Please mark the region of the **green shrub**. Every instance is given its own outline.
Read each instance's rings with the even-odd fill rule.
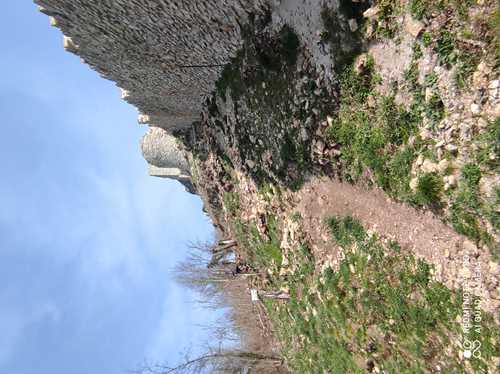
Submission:
[[[442,181],[439,175],[435,173],[426,173],[419,177],[417,187],[416,194],[415,198],[417,203],[421,205],[426,205],[432,207],[439,207],[442,189]]]

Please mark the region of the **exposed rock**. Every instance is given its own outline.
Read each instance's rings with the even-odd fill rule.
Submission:
[[[190,171],[186,158],[186,156],[177,139],[162,129],[157,127],[150,127],[144,136],[141,142],[141,149],[144,157],[149,164],[161,168],[177,168],[184,174],[189,175]]]
[[[364,17],[369,19],[374,18],[380,11],[380,9],[377,5],[366,10],[363,14]]]
[[[410,34],[415,37],[416,37],[420,34],[424,27],[424,24],[408,15],[405,18],[405,30]]]
[[[357,31],[359,26],[358,25],[357,21],[354,19],[350,19],[348,23],[349,25],[350,30],[353,32]]]
[[[429,159],[425,159],[422,164],[421,169],[424,173],[430,173],[435,172],[438,170],[438,166],[430,160]]]
[[[472,103],[470,109],[472,114],[475,115],[479,115],[481,113],[481,109],[480,105],[479,105],[475,103]]]
[[[449,166],[449,161],[445,159],[443,159],[438,163],[437,170],[441,173],[443,173]]]
[[[417,190],[418,184],[418,177],[417,179],[416,177],[411,179],[409,185],[411,189],[411,190],[415,192]]]

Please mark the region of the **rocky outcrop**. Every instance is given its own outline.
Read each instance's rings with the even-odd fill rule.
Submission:
[[[156,127],[150,127],[144,136],[141,142],[141,148],[143,155],[149,166],[149,175],[157,177],[172,179],[177,181],[184,185],[187,191],[194,194],[195,189],[191,181],[191,174],[189,165],[186,156],[186,151],[178,140],[164,129]]]
[[[265,0],[109,0],[35,0],[42,12],[50,16],[50,22],[65,34],[64,45],[67,50],[78,55],[105,78],[115,81],[122,90],[122,98],[137,107],[141,113],[141,121],[171,130],[187,128],[201,111],[201,98],[211,92],[220,71],[240,45],[240,33],[239,24],[247,19],[249,15],[261,8]]]
[[[142,139],[141,144],[141,149],[144,157],[150,165],[160,168],[168,168],[179,169],[182,174],[190,175],[189,166],[185,156],[185,152],[176,138],[163,129],[156,127],[150,127]]]
[[[149,165],[149,175],[156,177],[172,179],[177,181],[181,183],[185,188],[187,192],[194,194],[197,192],[191,180],[191,176],[189,175],[183,174],[181,170],[177,168],[162,168],[151,165]]]

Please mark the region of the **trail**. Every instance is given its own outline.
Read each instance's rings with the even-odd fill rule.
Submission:
[[[498,289],[499,267],[492,260],[491,255],[487,249],[479,248],[463,236],[458,234],[429,211],[420,211],[406,205],[392,201],[381,189],[369,190],[349,184],[324,178],[311,180],[296,194],[297,202],[296,210],[302,215],[304,228],[313,246],[316,258],[321,258],[332,254],[333,248],[324,224],[325,219],[332,216],[351,216],[360,220],[367,229],[372,229],[384,238],[396,240],[404,250],[434,265],[436,279],[453,289],[477,285],[473,292],[481,298],[483,309],[495,314],[499,309],[500,305]]]

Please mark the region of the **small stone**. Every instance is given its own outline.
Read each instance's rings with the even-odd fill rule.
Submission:
[[[349,267],[351,273],[354,274],[355,274],[355,268],[353,264],[350,264]]]
[[[449,166],[449,161],[446,159],[442,159],[438,164],[437,168],[440,173],[443,173]]]
[[[303,127],[304,128],[301,128],[300,132],[301,140],[305,142],[306,141],[309,139],[309,135],[307,129]]]
[[[475,103],[471,104],[471,105],[470,109],[473,115],[479,115],[481,113],[481,109],[480,105],[479,105]]]
[[[426,87],[425,92],[425,101],[428,102],[430,101],[433,96],[433,91],[431,87]]]
[[[425,159],[421,167],[422,171],[425,173],[431,173],[436,171],[437,169],[437,164],[433,163],[431,160],[427,159]]]
[[[416,164],[417,166],[421,166],[423,164],[424,158],[422,154],[419,154],[418,158],[417,156]]]
[[[439,142],[435,144],[435,148],[440,148],[444,146],[445,145],[445,141],[443,140],[439,141]]]
[[[408,16],[406,17],[405,18],[405,30],[414,37],[418,37],[418,36],[424,28],[424,24],[420,21],[416,20],[409,16]]]
[[[370,18],[374,18],[380,11],[380,9],[378,6],[374,6],[366,10],[363,14],[364,17],[370,19]]]
[[[463,244],[463,248],[466,253],[470,255],[474,255],[477,251],[477,249],[475,245],[469,240],[465,240]]]
[[[445,148],[447,150],[451,152],[455,152],[459,149],[458,148],[456,145],[452,144],[447,144]]]
[[[416,191],[418,186],[418,178],[414,177],[416,178],[411,179],[409,185],[412,191]]]
[[[358,25],[356,20],[354,19],[350,19],[348,22],[349,26],[351,31],[354,32],[358,30]]]
[[[494,80],[490,82],[488,86],[489,89],[496,89],[500,87],[500,80]]]
[[[490,274],[495,275],[500,275],[500,265],[497,263],[493,261],[491,261],[488,263],[489,269]]]
[[[325,148],[325,143],[321,140],[317,140],[315,144],[315,149],[317,153],[322,154]]]
[[[376,100],[374,96],[373,95],[369,95],[367,98],[367,103],[370,108],[374,108],[376,105]]]
[[[368,60],[368,54],[364,53],[365,54],[361,54],[356,60],[354,64],[354,66],[356,73],[360,74],[363,70]]]
[[[420,136],[423,140],[430,139],[431,137],[431,131],[426,128],[422,128],[420,132]]]
[[[373,35],[375,31],[374,27],[371,23],[367,26],[366,31],[366,38],[370,39]]]
[[[488,125],[487,120],[486,122],[483,118],[479,118],[477,124],[478,127],[482,129],[485,129]]]
[[[329,116],[327,116],[327,120],[328,126],[332,126],[333,125],[333,121],[334,121],[333,117]]]
[[[254,169],[255,165],[256,165],[255,162],[249,159],[247,161],[246,159],[246,164],[250,169]]]
[[[447,183],[451,186],[453,186],[457,184],[457,180],[456,176],[452,175],[449,175],[447,179]]]

